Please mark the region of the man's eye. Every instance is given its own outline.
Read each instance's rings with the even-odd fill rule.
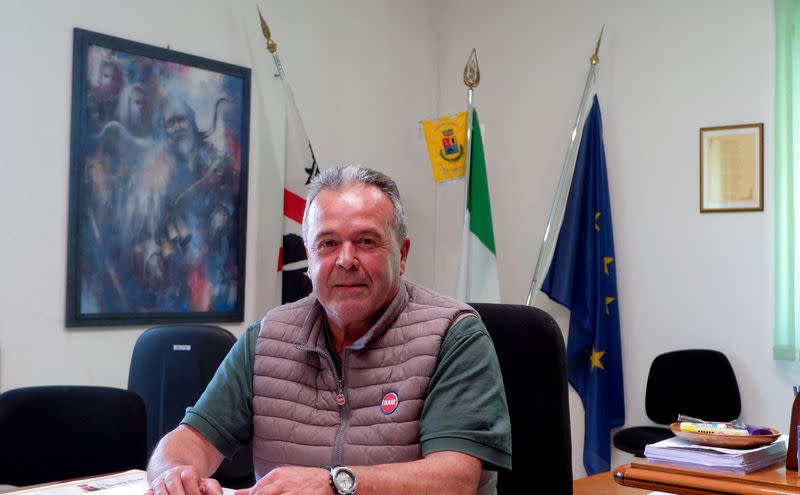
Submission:
[[[365,238],[361,239],[360,244],[365,247],[369,248],[373,247],[377,245],[377,243],[375,239],[369,238]]]
[[[325,240],[318,243],[317,248],[319,250],[329,250],[335,247],[335,242],[332,240]]]

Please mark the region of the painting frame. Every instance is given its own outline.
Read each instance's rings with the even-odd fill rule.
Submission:
[[[179,323],[242,322],[244,315],[251,79],[252,69],[75,27],[73,34],[73,53],[66,290],[66,327],[124,326]]]
[[[744,124],[700,128],[700,213],[764,211],[764,156],[763,123]]]

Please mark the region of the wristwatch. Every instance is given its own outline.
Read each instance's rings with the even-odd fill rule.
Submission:
[[[330,480],[334,493],[338,495],[355,495],[358,487],[358,482],[355,474],[352,469],[345,466],[335,466],[330,469]]]

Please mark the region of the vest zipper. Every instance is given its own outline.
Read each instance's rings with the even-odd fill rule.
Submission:
[[[345,348],[341,366],[341,377],[337,374],[332,358],[328,356],[332,368],[336,377],[338,388],[337,404],[339,405],[340,417],[341,418],[339,428],[335,437],[333,452],[333,465],[344,465],[343,458],[343,447],[345,438],[345,434],[350,424],[350,406],[344,394],[344,377],[348,352]]]
[[[334,375],[335,379],[337,383],[337,397],[336,399],[337,403],[340,407],[344,405],[346,401],[346,398],[344,394],[343,381],[338,372],[334,363],[333,359],[328,352],[322,352],[318,352],[325,358],[328,363],[330,368]]]

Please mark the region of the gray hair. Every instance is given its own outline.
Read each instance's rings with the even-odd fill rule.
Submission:
[[[308,243],[308,214],[315,197],[322,191],[326,189],[338,190],[348,186],[361,184],[374,186],[381,190],[391,201],[394,207],[394,215],[391,225],[399,244],[407,235],[407,229],[404,210],[397,185],[394,180],[382,173],[368,168],[356,165],[346,165],[325,170],[313,178],[309,184],[302,224],[302,235],[304,243]]]

